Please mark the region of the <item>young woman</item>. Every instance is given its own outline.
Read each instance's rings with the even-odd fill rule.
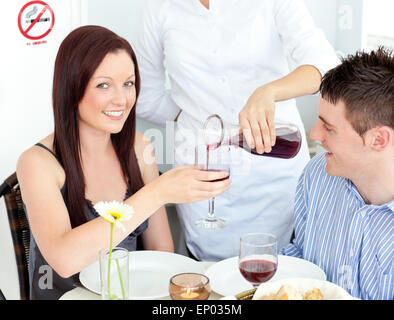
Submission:
[[[93,205],[100,201],[121,201],[132,206],[135,212],[132,218],[124,223],[127,232],[114,232],[114,244],[132,250],[136,250],[136,237],[141,235],[144,249],[173,251],[173,244],[164,206],[167,203],[175,203],[199,201],[224,192],[229,187],[230,179],[219,182],[209,182],[227,176],[225,172],[206,172],[190,165],[168,171],[159,177],[156,163],[144,159],[144,153],[153,156],[152,146],[142,134],[136,131],[136,114],[135,107],[141,85],[137,61],[129,43],[108,29],[96,26],[85,26],[72,31],[61,44],[55,63],[53,86],[54,133],[45,138],[22,154],[17,164],[17,175],[28,214],[32,235],[29,267],[32,299],[56,299],[72,288],[78,280],[78,272],[96,260],[101,249],[109,247],[109,223],[95,213]],[[49,284],[41,279],[49,269]]]

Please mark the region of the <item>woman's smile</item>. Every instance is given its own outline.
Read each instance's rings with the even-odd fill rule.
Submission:
[[[125,112],[124,110],[113,110],[109,111],[110,110],[106,111],[102,111],[103,114],[112,120],[120,120],[122,119]]]

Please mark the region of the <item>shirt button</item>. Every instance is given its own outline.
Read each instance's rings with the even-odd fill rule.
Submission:
[[[360,213],[362,217],[365,217],[366,213],[367,213],[366,210],[362,210]]]

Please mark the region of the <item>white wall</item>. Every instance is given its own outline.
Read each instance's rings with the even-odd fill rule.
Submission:
[[[392,17],[394,10],[394,0],[364,0],[363,25],[363,46],[369,49],[373,49],[380,45],[383,45],[394,50],[394,20]]]
[[[19,156],[23,151],[53,131],[53,121],[51,101],[51,93],[54,61],[60,43],[71,30],[81,24],[83,16],[83,0],[70,0],[66,1],[44,0],[54,11],[55,21],[52,31],[44,38],[40,40],[47,43],[36,44],[38,40],[31,40],[23,36],[19,30],[17,22],[19,12],[28,0],[13,0],[11,1],[2,1],[2,12],[5,13],[0,21],[2,38],[0,54],[0,136],[0,183],[16,170],[16,163]],[[0,200],[0,287],[7,299],[19,299],[19,290],[15,259],[8,221],[3,199]]]
[[[304,0],[312,16],[316,26],[324,31],[326,37],[336,51],[336,44],[337,30],[336,26],[337,12],[337,1],[333,0]],[[315,95],[311,96],[305,96],[296,99],[297,103],[297,106],[303,120],[306,131],[308,131],[312,128],[318,117],[317,112],[317,106],[319,99],[319,95]]]

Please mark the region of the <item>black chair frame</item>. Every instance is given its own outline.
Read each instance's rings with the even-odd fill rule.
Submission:
[[[5,205],[8,217],[15,255],[16,260],[20,291],[20,296],[21,300],[29,300],[29,296],[30,290],[28,269],[29,261],[30,239],[30,228],[21,195],[16,173],[14,173],[8,177],[0,187],[0,197],[4,197]]]

